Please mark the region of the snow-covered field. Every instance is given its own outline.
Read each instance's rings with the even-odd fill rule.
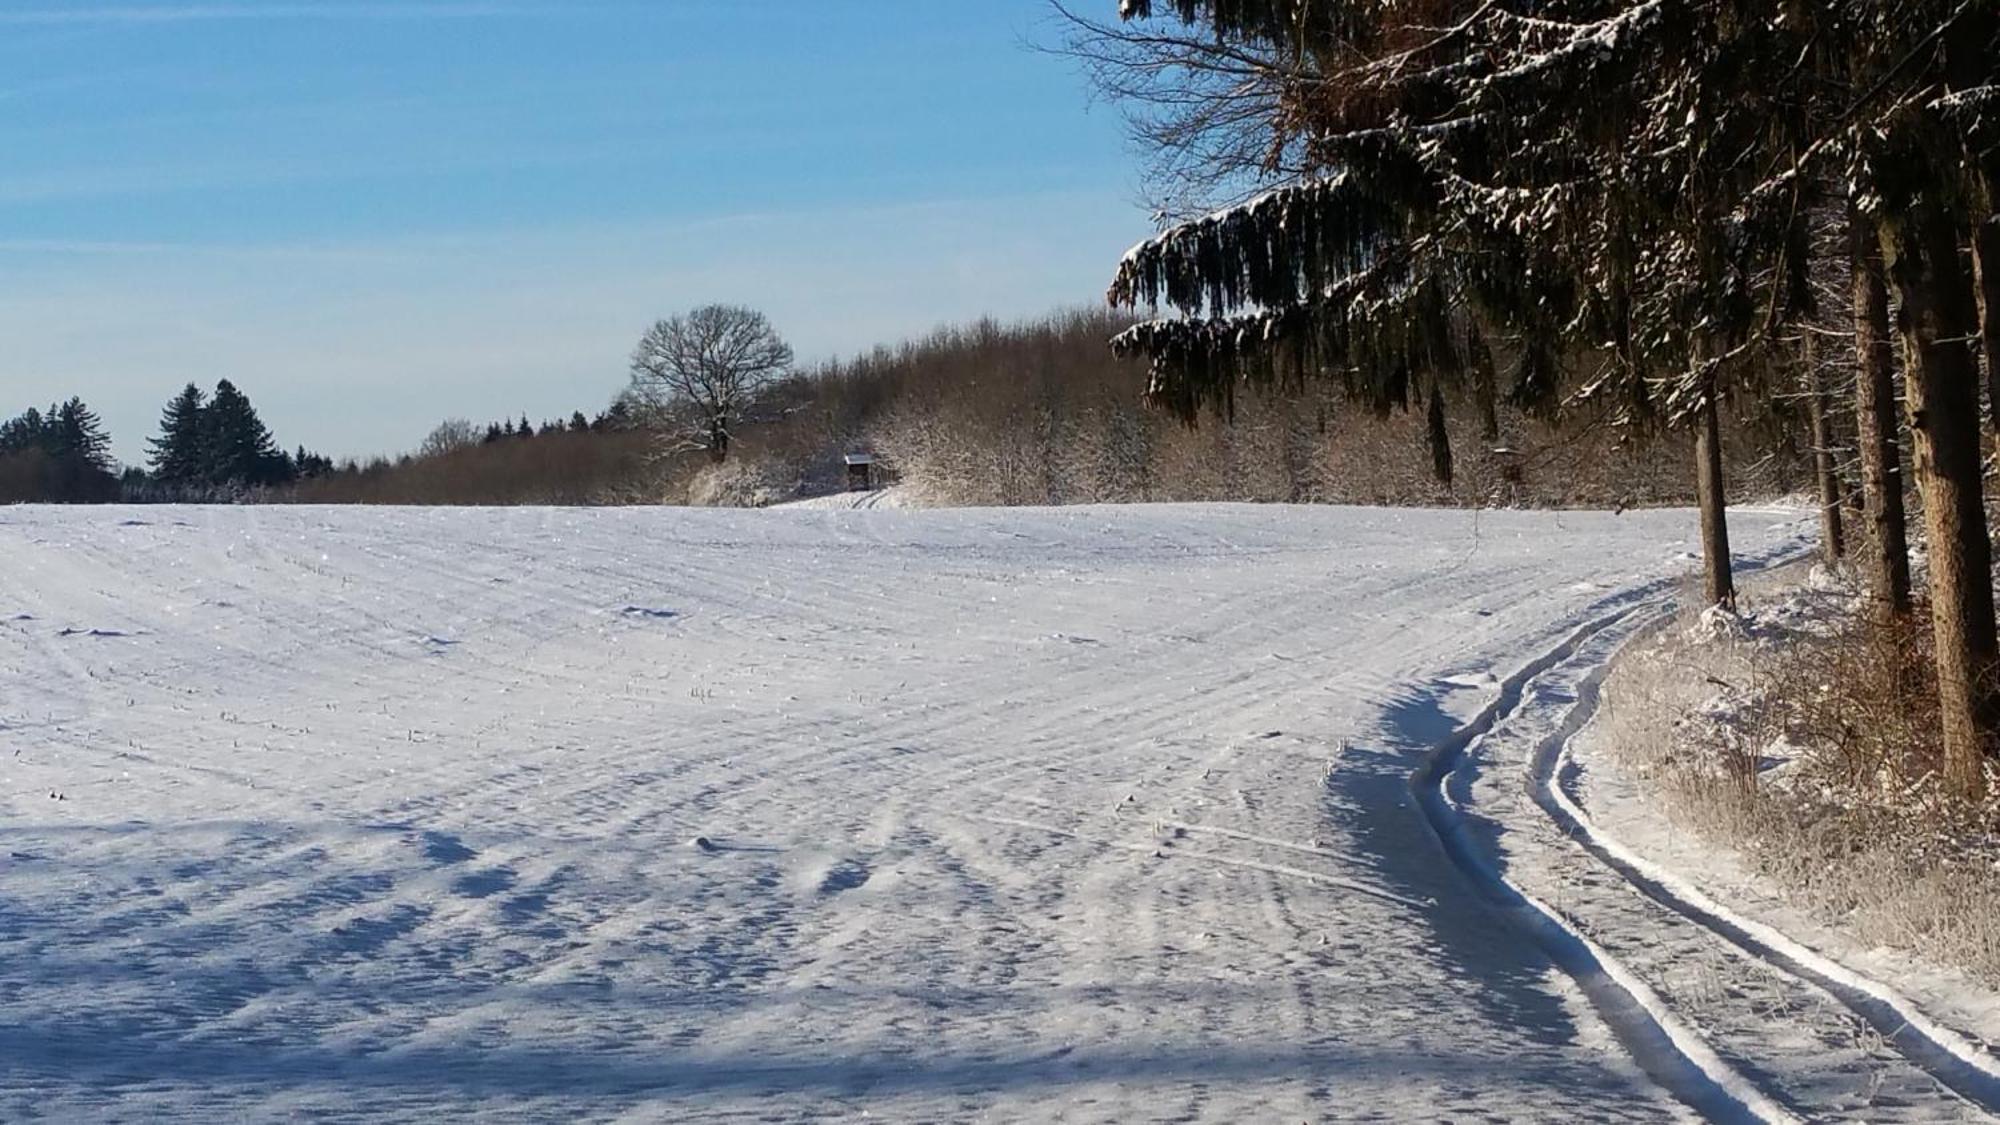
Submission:
[[[1834,1060],[1789,1086],[1731,1053],[1649,1044],[1569,954],[1516,917],[1567,840],[1502,830],[1528,769],[1547,732],[1514,727],[1538,693],[1521,668],[1574,680],[1604,655],[1574,633],[1640,601],[1690,564],[1690,513],[1475,513],[1232,506],[1044,510],[0,509],[0,1119],[260,1119],[284,1115],[413,1119],[1289,1121],[1317,1119],[1663,1120],[1699,1105],[1808,1116],[1874,1081],[1863,1057]],[[1794,546],[1798,514],[1749,511],[1731,529],[1746,556]],[[1475,718],[1496,728],[1470,747],[1453,732]]]

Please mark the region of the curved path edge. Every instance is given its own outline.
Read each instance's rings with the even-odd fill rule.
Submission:
[[[1635,605],[1592,620],[1506,678],[1494,700],[1430,751],[1409,782],[1419,809],[1446,856],[1498,912],[1525,933],[1560,968],[1573,979],[1610,1030],[1644,1072],[1670,1094],[1712,1122],[1781,1122],[1797,1120],[1722,1061],[1700,1036],[1682,1024],[1656,994],[1549,907],[1507,879],[1483,853],[1445,793],[1445,783],[1473,743],[1520,710],[1528,683],[1574,657],[1586,642],[1608,630],[1626,627],[1643,612]]]
[[[1990,1113],[2000,1114],[2000,1061],[1976,1042],[1924,1013],[1917,1004],[1891,987],[1809,947],[1772,926],[1744,916],[1715,901],[1689,881],[1643,857],[1594,822],[1576,791],[1582,768],[1574,756],[1575,738],[1599,708],[1602,684],[1616,660],[1615,656],[1585,678],[1567,718],[1537,751],[1531,783],[1534,799],[1564,833],[1642,894],[1779,971],[1810,983],[1864,1020],[1913,1063],[1953,1091]],[[1635,636],[1664,624],[1665,614],[1656,614]]]

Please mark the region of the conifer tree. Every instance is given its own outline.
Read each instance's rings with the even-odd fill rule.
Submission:
[[[50,407],[47,412],[32,408],[0,424],[0,458],[27,462],[14,465],[14,489],[8,497],[12,500],[64,503],[107,501],[114,498],[118,487],[109,450],[110,443],[97,416],[77,397]]]
[[[1883,271],[1879,237],[1872,221],[1850,206],[1849,225],[1856,360],[1855,414],[1860,453],[1863,505],[1869,527],[1865,568],[1873,611],[1880,622],[1900,617],[1910,610],[1911,583],[1895,385],[1887,286]]]
[[[170,485],[181,486],[206,483],[208,459],[207,433],[204,420],[206,397],[195,384],[189,383],[168,403],[163,412],[160,436],[149,440],[149,460],[155,479]]]
[[[212,398],[203,413],[205,480],[214,485],[256,486],[281,483],[292,475],[291,462],[279,449],[247,397],[227,379],[219,382]]]
[[[51,439],[48,450],[56,457],[70,460],[100,472],[109,473],[113,465],[110,453],[110,439],[103,428],[100,418],[84,404],[80,397],[73,397],[50,410]]]
[[[45,449],[48,438],[47,427],[42,413],[38,409],[30,407],[20,415],[0,423],[0,454],[13,454]]]
[[[2000,718],[1991,565],[1979,456],[1977,341],[1986,333],[1960,249],[1970,241],[1983,287],[1982,246],[2000,183],[2000,16],[1991,2],[1800,0],[1773,14],[1721,3],[1583,0],[1525,14],[1513,5],[1454,0],[1411,6],[1301,0],[1122,0],[1124,20],[1177,20],[1192,33],[1102,31],[1094,63],[1170,110],[1156,137],[1182,138],[1181,159],[1233,161],[1237,179],[1276,179],[1265,195],[1168,229],[1127,254],[1110,292],[1114,303],[1169,311],[1121,336],[1118,347],[1153,361],[1152,397],[1187,417],[1208,404],[1226,410],[1239,383],[1328,377],[1385,409],[1478,368],[1479,347],[1501,345],[1512,354],[1512,397],[1524,406],[1614,396],[1625,419],[1694,425],[1712,599],[1731,595],[1715,443],[1718,400],[1787,360],[1777,328],[1811,313],[1811,215],[1844,192],[1877,234],[1909,369],[1908,407],[1933,563],[1932,602],[1948,773],[1963,790],[1977,793]],[[1877,501],[1886,501],[1881,419],[1865,420]],[[1877,354],[1864,356],[1866,408],[1880,404]],[[1216,121],[1251,135],[1243,144],[1216,142]],[[1857,314],[1874,319],[1875,301],[1857,290]]]

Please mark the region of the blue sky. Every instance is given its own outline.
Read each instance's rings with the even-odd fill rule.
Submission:
[[[629,349],[651,319],[716,299],[762,307],[805,359],[848,353],[982,313],[1011,318],[1098,299],[1120,252],[1149,230],[1116,111],[1092,100],[1071,63],[1026,48],[1055,36],[1042,0],[657,0],[650,2],[52,2],[0,0],[0,352],[0,413],[80,393],[108,419],[121,457],[139,459],[162,404],[181,384],[231,378],[250,394],[281,441],[350,456],[409,449],[441,417],[553,416],[602,406],[622,384]]]

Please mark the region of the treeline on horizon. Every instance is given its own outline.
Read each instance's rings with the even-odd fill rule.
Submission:
[[[921,503],[995,505],[1184,501],[1641,506],[1689,502],[1686,437],[1672,432],[1642,443],[1585,410],[1539,419],[1502,406],[1488,420],[1457,412],[1450,421],[1459,455],[1451,484],[1440,483],[1422,437],[1427,421],[1421,408],[1384,414],[1324,387],[1246,389],[1231,413],[1190,426],[1145,403],[1146,370],[1112,355],[1105,342],[1130,322],[1117,313],[1085,309],[1009,324],[984,319],[848,359],[806,367],[767,388],[735,427],[731,456],[721,464],[654,431],[628,395],[598,411],[535,423],[525,416],[479,425],[459,418],[440,422],[418,448],[400,456],[339,462],[304,449],[282,449],[242,392],[225,380],[210,394],[188,385],[167,403],[145,467],[116,471],[102,427],[79,400],[69,415],[86,436],[29,440],[14,433],[43,433],[67,406],[21,416],[0,429],[0,502],[188,502],[491,505],[675,504],[756,506],[844,488],[843,452],[866,450]],[[1751,493],[1785,493],[1808,485],[1803,425],[1781,403],[1758,402],[1729,414],[1731,429],[1757,431],[1761,440],[1730,445],[1779,452],[1733,467]]]
[[[0,423],[0,503],[281,503],[313,498],[313,489],[343,490],[336,482],[374,479],[460,449],[572,434],[598,435],[632,426],[628,405],[620,401],[590,419],[580,412],[535,426],[525,414],[479,428],[459,419],[439,425],[420,450],[399,457],[338,460],[298,446],[293,452],[281,448],[245,393],[225,378],[209,394],[191,382],[165,404],[156,436],[148,439],[146,465],[121,466],[111,453],[112,441],[99,416],[78,396],[43,410],[32,407]],[[519,483],[482,502],[508,503]],[[482,459],[493,464],[509,459],[497,448]],[[462,503],[442,496],[421,502]]]

